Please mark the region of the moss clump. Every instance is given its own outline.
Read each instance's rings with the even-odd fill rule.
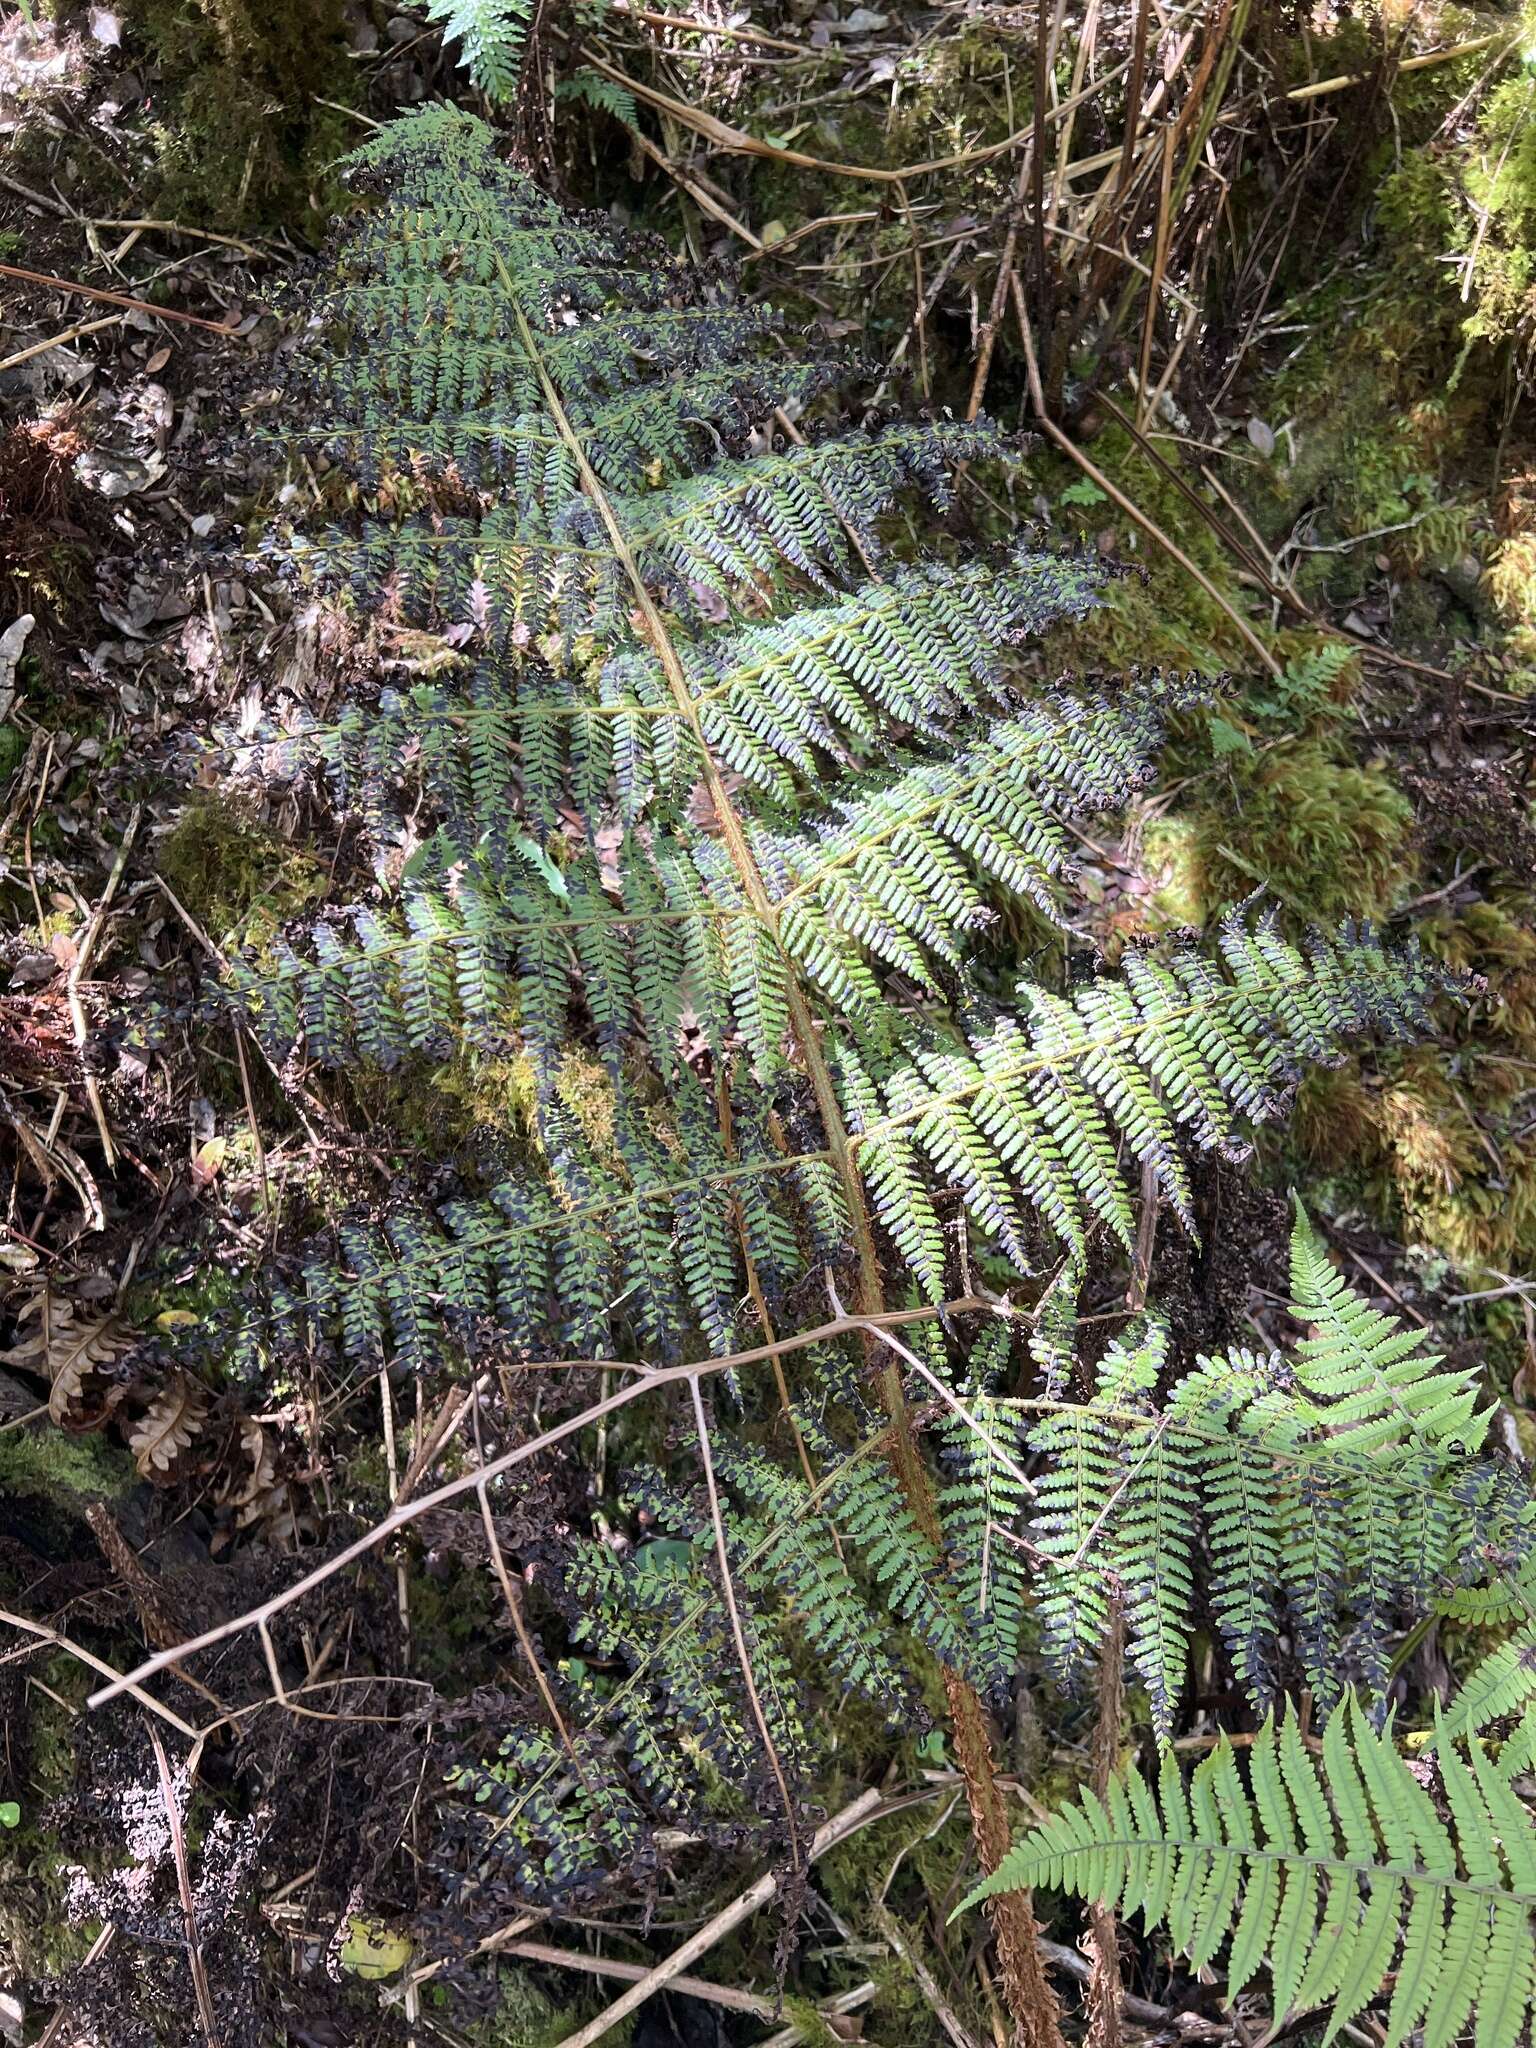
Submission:
[[[529,1971],[503,1966],[496,1973],[497,2008],[493,2014],[470,2028],[462,2037],[479,2048],[554,2048],[609,2002],[601,1987],[572,1983],[568,1976],[560,1983],[557,1997],[547,1994]],[[425,2004],[451,2015],[457,2025],[464,2026],[463,2017],[454,2011],[454,1994],[445,1987],[428,1986]],[[633,2037],[634,2019],[626,2019],[604,2037],[615,2048],[626,2048]]]
[[[1148,855],[1160,863],[1158,906],[1175,919],[1199,921],[1261,885],[1307,921],[1332,924],[1349,915],[1379,917],[1389,910],[1412,878],[1412,804],[1381,770],[1354,765],[1326,740],[1304,738],[1238,759],[1224,768],[1214,797],[1148,838]]]
[[[356,97],[356,67],[348,62],[341,0],[144,0],[135,25],[160,66],[167,92],[154,210],[223,228],[282,226],[318,231],[336,201],[330,166],[357,135],[343,108]],[[341,102],[342,112],[319,102]]]
[[[136,1480],[128,1457],[98,1435],[71,1435],[48,1424],[0,1432],[0,1495],[40,1500],[67,1507],[103,1496],[116,1497],[130,1491]]]
[[[14,1979],[56,1982],[84,1959],[97,1929],[71,1920],[67,1908],[67,1866],[70,1861],[57,1835],[39,1823],[39,1815],[73,1785],[76,1770],[74,1727],[93,1682],[92,1675],[71,1656],[57,1652],[28,1667],[39,1683],[26,1680],[25,1722],[13,1726],[5,1793],[21,1807],[21,1822],[17,1829],[0,1831],[0,1963]]]
[[[1517,1128],[1504,1129],[1490,1101],[1475,1102],[1463,1082],[1432,1049],[1420,1049],[1403,1056],[1388,1076],[1369,1081],[1353,1070],[1310,1075],[1301,1091],[1292,1135],[1308,1165],[1360,1174],[1373,1205],[1394,1215],[1403,1235],[1447,1257],[1460,1271],[1504,1273],[1536,1256],[1536,1137]]]
[[[177,896],[215,938],[237,935],[242,943],[262,948],[288,918],[325,896],[325,872],[309,854],[277,839],[250,814],[228,801],[202,795],[194,800],[161,843],[157,864]]]

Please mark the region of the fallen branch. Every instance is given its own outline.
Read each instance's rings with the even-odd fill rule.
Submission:
[[[1205,592],[1223,612],[1271,675],[1279,677],[1281,667],[1254,631],[1191,558],[1081,451],[1047,414],[1027,311],[1016,274],[1011,281],[1015,307],[1025,348],[1032,398],[1041,429],[1118,507],[1150,536]]]
[[[400,1502],[378,1524],[288,1588],[255,1607],[152,1657],[91,1695],[87,1704],[98,1707],[176,1662],[251,1628],[264,1632],[271,1619],[337,1573],[380,1546],[420,1516],[474,1490],[606,1417],[653,1389],[740,1368],[871,1328],[891,1328],[967,1311],[996,1310],[996,1303],[971,1295],[942,1304],[889,1312],[879,1316],[850,1316],[739,1354],[652,1371],[621,1360],[559,1361],[567,1370],[584,1364],[639,1372],[640,1378],[533,1439],[409,1502]]]
[[[0,262],[0,274],[28,283],[85,297],[157,318],[182,323],[225,336],[232,334],[239,323],[219,323],[171,308],[158,306],[140,299]]]
[[[40,1639],[64,1651],[89,1668],[113,1680],[112,1693],[127,1692],[143,1706],[163,1719],[192,1741],[198,1741],[200,1732],[141,1687],[132,1675],[122,1676],[110,1665],[54,1627],[31,1620],[8,1610],[0,1609],[0,1626],[7,1626]],[[9,1655],[0,1659],[0,1663],[11,1661]]]
[[[1426,53],[1400,61],[1396,68],[1399,75],[1440,65],[1474,53],[1507,39],[1514,49],[1516,40],[1506,28],[1440,50]],[[1290,90],[1285,96],[1289,102],[1308,101],[1370,82],[1379,75],[1375,70],[1337,76]]]

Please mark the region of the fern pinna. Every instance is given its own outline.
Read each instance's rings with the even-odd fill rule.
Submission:
[[[1024,1423],[1026,1444],[1045,1459],[1027,1525],[1039,1555],[1035,1592],[1048,1661],[1070,1682],[1092,1667],[1107,1633],[1111,1600],[1124,1598],[1130,1661],[1144,1679],[1155,1734],[1170,1739],[1198,1604],[1193,1596],[1197,1572],[1237,1681],[1260,1711],[1277,1705],[1288,1677],[1306,1685],[1321,1712],[1336,1707],[1350,1683],[1380,1702],[1389,1678],[1391,1639],[1403,1621],[1524,1571],[1536,1533],[1531,1493],[1514,1472],[1482,1451],[1492,1410],[1480,1405],[1477,1372],[1443,1369],[1420,1335],[1383,1316],[1345,1285],[1306,1214],[1299,1210],[1291,1247],[1292,1313],[1311,1332],[1292,1351],[1208,1357],[1160,1393],[1168,1330],[1152,1316],[1111,1343],[1087,1400],[1075,1400],[1059,1371]],[[1490,1712],[1504,1712],[1510,1696],[1490,1675]]]
[[[490,1331],[514,1353],[727,1357],[766,1325],[777,1338],[825,1313],[821,1273],[851,1274],[858,1313],[880,1313],[889,1283],[944,1301],[966,1229],[1022,1275],[1135,1235],[1125,1169],[1139,1166],[1183,1217],[1192,1209],[1186,1145],[1241,1154],[1246,1124],[1276,1112],[1305,1063],[1336,1058],[1347,1034],[1412,1030],[1441,983],[1435,969],[1355,927],[1293,943],[1268,914],[1233,913],[1208,948],[1184,934],[1066,992],[1017,975],[1017,937],[1067,920],[1078,816],[1119,805],[1150,777],[1162,719],[1197,687],[1163,675],[1041,693],[1008,650],[1103,601],[1101,567],[1027,542],[953,563],[888,559],[889,514],[919,496],[948,509],[957,465],[1014,452],[986,423],[831,421],[829,396],[856,373],[602,219],[568,216],[497,158],[488,129],[440,106],[388,126],[353,156],[352,177],[378,201],[344,225],[310,301],[293,383],[309,443],[353,488],[328,487],[333,526],[279,542],[295,572],[351,601],[380,647],[435,631],[429,675],[259,735],[291,771],[312,763],[360,826],[380,887],[237,967],[237,1002],[273,1057],[390,1064],[477,1051],[512,1059],[531,1106],[519,1155],[482,1191],[343,1225],[273,1302],[281,1336],[423,1367]],[[948,1397],[964,1421],[938,1499],[919,1452],[899,1369],[871,1337],[885,1414],[868,1418],[902,1490],[869,1459],[835,1482],[814,1481],[810,1454],[844,1471],[848,1414],[823,1405],[847,1358],[820,1353],[797,1429],[805,1486],[739,1449],[720,1456],[722,1540],[641,1588],[596,1556],[573,1567],[567,1594],[666,1715],[689,1733],[677,1756],[658,1755],[654,1716],[628,1716],[634,1782],[662,1813],[724,1785],[748,1792],[749,1722],[793,1774],[801,1748],[793,1678],[764,1616],[791,1585],[806,1636],[856,1687],[887,1686],[858,1618],[870,1581],[938,1656],[985,1868],[1005,1852],[1009,1824],[990,1772],[978,1687],[1003,1686],[1016,1658],[1024,1581],[992,1532],[1020,1511],[1022,1434],[999,1405],[998,1360],[979,1354]],[[1002,1903],[998,1929],[1010,2000],[1034,2042],[1055,2029],[1027,1917]],[[471,1789],[495,1810],[494,1839],[529,1843],[514,1789],[543,1738],[527,1734]],[[1118,1525],[1144,1552],[1187,1504],[1171,1469],[1160,1508],[1141,1489]],[[1116,1400],[1138,1410],[1152,1395],[1152,1335],[1122,1357]],[[1147,1628],[1187,1591],[1183,1570],[1131,1589]],[[1172,1634],[1143,1667],[1155,1699],[1177,1688]],[[753,1594],[721,1634],[722,1558]],[[575,1852],[542,1864],[541,1886],[586,1865]],[[700,1511],[674,1499],[668,1513],[691,1542]],[[743,1641],[758,1682],[731,1676]]]

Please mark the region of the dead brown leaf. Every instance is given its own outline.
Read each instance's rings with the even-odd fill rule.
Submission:
[[[190,1445],[203,1426],[210,1400],[205,1389],[188,1375],[177,1371],[158,1391],[147,1410],[134,1422],[129,1433],[129,1447],[140,1475],[156,1483],[165,1483],[183,1451]]]

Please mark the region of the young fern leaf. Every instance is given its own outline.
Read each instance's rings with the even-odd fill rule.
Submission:
[[[1529,1919],[1536,1906],[1536,1825],[1477,1740],[1439,1743],[1437,1760],[1448,1820],[1385,1733],[1377,1733],[1354,1698],[1330,1720],[1318,1757],[1307,1750],[1294,1717],[1267,1721],[1249,1753],[1247,1783],[1226,1736],[1186,1783],[1170,1753],[1155,1785],[1134,1770],[1113,1781],[1103,1802],[1088,1792],[1021,1841],[965,1905],[1017,1886],[1061,1890],[1168,1929],[1175,1947],[1202,1968],[1229,1942],[1225,1990],[1229,2001],[1265,1966],[1272,1980],[1275,2021],[1316,2008],[1326,2014],[1325,2045],[1372,2002],[1384,2001],[1385,2048],[1398,2048],[1416,2033],[1427,2048],[1450,2048],[1472,2020],[1479,2048],[1513,2048],[1523,2036],[1536,1983],[1536,1950]]]

